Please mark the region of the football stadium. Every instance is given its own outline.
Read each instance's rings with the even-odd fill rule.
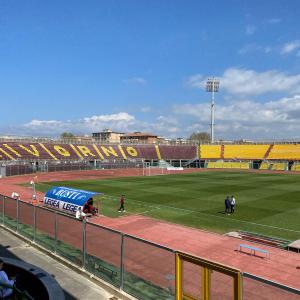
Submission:
[[[151,144],[85,144],[56,142],[16,141],[7,140],[0,143],[1,161],[1,177],[0,218],[2,226],[21,236],[38,247],[65,260],[75,268],[83,268],[88,274],[138,299],[261,299],[262,294],[268,299],[275,297],[282,299],[299,299],[298,268],[300,264],[299,225],[299,187],[300,145],[295,143],[169,145]],[[57,187],[79,191],[93,191],[96,214],[82,220],[75,218],[75,211],[72,205],[61,206],[58,201],[66,201],[59,197],[54,201],[48,191]],[[234,213],[226,211],[224,201],[227,196],[236,198]],[[119,211],[119,198],[125,196],[125,211]]]
[[[236,1],[163,0],[75,1],[0,0],[0,300],[300,300],[300,13],[300,0]]]

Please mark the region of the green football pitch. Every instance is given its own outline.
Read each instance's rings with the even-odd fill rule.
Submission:
[[[133,214],[138,214],[192,227],[223,233],[232,231],[243,230],[291,240],[300,239],[300,175],[235,172],[203,172],[199,173],[145,177],[126,177],[110,179],[85,180],[44,183],[37,184],[38,189],[45,192],[52,186],[64,186],[100,192],[103,196],[97,196],[96,200],[99,204],[101,214],[112,217],[116,217]],[[227,195],[234,195],[236,199],[236,210],[234,214],[230,215],[225,214],[224,200]],[[126,198],[125,207],[127,212],[123,213],[118,212],[120,194],[125,194]]]

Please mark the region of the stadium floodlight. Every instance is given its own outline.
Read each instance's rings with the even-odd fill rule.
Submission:
[[[211,92],[211,125],[210,123],[211,131],[211,143],[214,143],[214,126],[215,106],[214,97],[214,93],[219,91],[219,80],[215,79],[217,78],[211,77],[213,78],[208,78],[206,85],[206,90],[207,92]]]

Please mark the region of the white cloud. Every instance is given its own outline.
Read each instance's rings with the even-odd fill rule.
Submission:
[[[59,135],[66,130],[75,134],[83,134],[90,133],[94,131],[102,130],[105,128],[113,128],[114,130],[125,131],[136,122],[135,117],[131,115],[126,112],[121,112],[116,114],[100,115],[82,118],[83,119],[73,120],[60,121],[54,120],[33,120],[28,123],[24,124],[21,128],[24,132],[23,134],[27,134],[48,135],[52,136]]]
[[[123,81],[126,83],[135,84],[141,85],[145,85],[147,82],[147,80],[141,77],[131,77],[133,78],[129,78]]]
[[[283,45],[281,49],[281,54],[288,54],[300,48],[300,40],[296,40],[289,42]]]
[[[186,84],[192,87],[200,88],[204,88],[205,86],[204,76],[200,74],[196,74],[191,76],[186,80]]]
[[[151,107],[147,106],[146,107],[142,107],[141,110],[141,112],[146,113],[151,111],[152,110]]]
[[[265,47],[264,48],[264,52],[266,53],[270,53],[272,50],[273,49],[269,46]]]
[[[257,72],[253,70],[231,68],[226,70],[221,78],[220,77],[221,86],[229,92],[233,94],[248,95],[258,95],[267,93],[272,92],[287,92],[299,90],[300,78],[300,74],[296,75],[289,75],[283,72],[280,72],[276,70],[272,70],[263,72]]]
[[[114,114],[100,115],[65,121],[57,120],[33,120],[17,128],[12,128],[9,134],[16,134],[38,136],[57,136],[66,131],[76,134],[88,134],[108,128],[121,132],[130,132],[135,131],[150,132],[162,136],[175,138],[176,137],[189,137],[193,131],[209,131],[210,115],[210,102],[206,103],[192,104],[186,103],[178,105],[174,105],[167,113],[158,115],[147,121],[142,120],[143,114],[138,117],[131,115],[126,112],[122,112]],[[254,101],[250,98],[244,99],[235,95],[234,101],[227,100],[220,104],[218,96],[216,99],[216,125],[215,130],[216,138],[229,139],[237,139],[241,138],[254,139],[262,138],[267,139],[279,138],[290,139],[300,137],[300,94],[270,101],[263,103]]]
[[[247,54],[251,52],[255,52],[256,51],[261,50],[261,47],[255,44],[246,44],[248,45],[244,45],[241,49],[239,49],[238,53],[241,54]]]
[[[147,121],[141,119],[146,115],[141,113],[136,116],[123,112],[112,114],[97,115],[73,120],[33,120],[16,128],[10,128],[9,134],[13,134],[37,136],[59,136],[63,131],[71,132],[75,134],[87,134],[109,128],[115,131],[124,132],[131,132],[135,131],[150,132],[162,136],[175,138],[176,137],[189,137],[193,131],[209,131],[210,115],[210,101],[204,103],[194,104],[184,103],[179,105],[175,105],[165,113],[160,112],[160,115],[153,116],[152,114],[147,117]],[[241,138],[254,139],[262,138],[267,139],[279,138],[290,139],[300,137],[300,91],[299,94],[261,103],[258,101],[254,101],[249,95],[247,98],[241,97],[237,94],[233,97],[228,97],[224,102],[220,103],[218,96],[216,99],[216,125],[215,130],[216,138],[229,139],[237,139]]]
[[[240,54],[242,55],[254,52],[262,52],[266,54],[270,53],[272,50],[273,49],[269,46],[265,46],[265,47],[258,45],[254,43],[250,43],[252,44],[247,44],[243,46],[243,47],[238,50],[238,54]]]
[[[228,68],[220,78],[220,89],[226,90],[228,93],[242,96],[253,95],[259,95],[267,93],[276,92],[298,92],[300,83],[300,74],[294,75],[289,75],[285,73],[276,70],[272,70],[263,72],[257,72],[253,70],[242,69],[236,68]],[[205,80],[201,80],[204,78],[202,75],[193,75],[187,81],[191,86],[199,88],[203,88],[205,84]]]
[[[247,35],[253,35],[255,33],[256,29],[257,28],[253,25],[247,25],[245,30]]]
[[[272,19],[268,19],[266,22],[269,24],[276,24],[281,23],[282,20],[279,18],[270,18]]]
[[[55,127],[60,126],[64,124],[62,121],[52,120],[32,120],[28,123],[24,124],[24,126],[29,128],[31,127],[48,126],[53,126]]]
[[[85,123],[89,123],[106,122],[116,122],[120,121],[127,122],[133,121],[135,119],[134,116],[130,115],[126,112],[121,112],[117,114],[104,115],[100,115],[89,117],[87,117],[83,119]]]
[[[261,138],[269,139],[278,138],[293,138],[300,137],[300,94],[295,96],[282,98],[278,100],[262,103],[249,100],[239,100],[231,102],[227,104],[216,104],[216,133],[219,138],[252,138],[256,139]],[[210,128],[208,126],[210,119],[210,103],[202,103],[200,104],[189,104],[177,105],[173,107],[174,113],[185,120],[190,119],[190,124],[185,128],[190,131],[206,131]]]

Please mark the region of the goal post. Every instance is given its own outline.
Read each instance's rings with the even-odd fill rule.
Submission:
[[[143,160],[143,176],[151,176],[151,166],[150,162],[144,162]]]
[[[166,167],[158,166],[152,166],[150,162],[143,162],[143,176],[151,176],[164,175],[169,174],[168,169]]]

